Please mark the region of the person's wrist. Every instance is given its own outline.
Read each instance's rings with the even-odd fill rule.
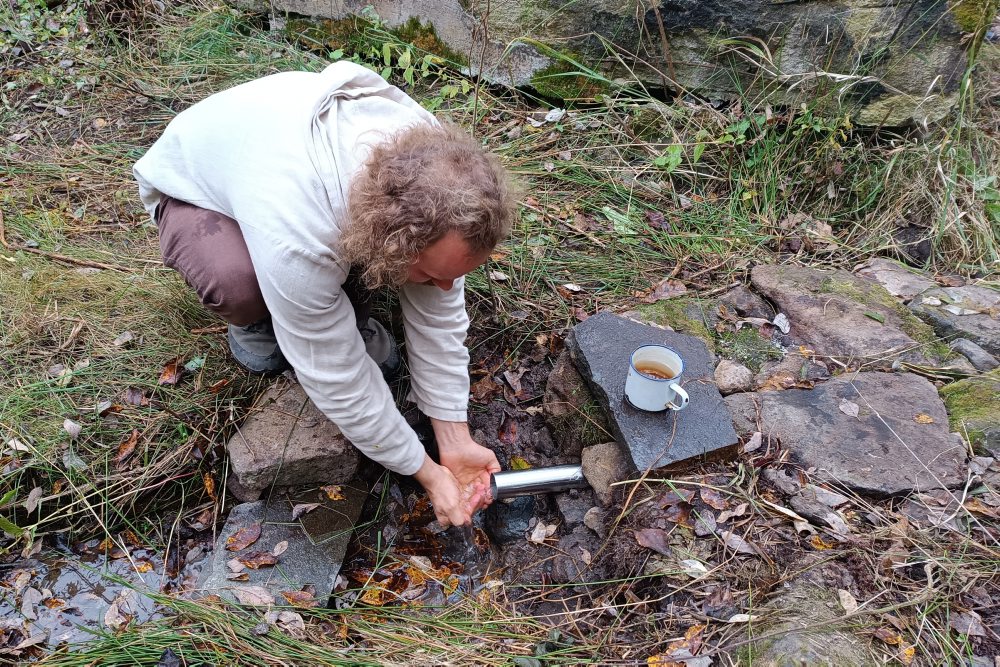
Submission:
[[[425,454],[424,460],[421,466],[415,474],[414,472],[414,477],[425,489],[429,489],[434,486],[434,482],[438,478],[442,471],[442,467],[433,461],[429,456]]]
[[[467,422],[452,422],[439,420],[431,418],[431,421],[439,451],[442,450],[449,450],[467,446],[472,439]]]

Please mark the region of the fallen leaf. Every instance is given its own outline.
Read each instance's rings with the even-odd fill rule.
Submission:
[[[235,573],[230,572],[226,574],[226,579],[230,581],[235,581],[242,582],[249,581],[250,577],[248,572],[244,571],[243,572]]]
[[[979,499],[974,497],[968,499],[963,505],[968,511],[996,519],[1000,519],[1000,510],[991,506],[987,505]]]
[[[206,493],[214,501],[218,500],[217,499],[214,476],[208,472],[203,473],[203,483]]]
[[[274,605],[275,599],[267,589],[259,586],[241,586],[232,588],[232,593],[241,604],[257,606],[265,606]]]
[[[788,334],[790,330],[790,323],[787,316],[783,313],[779,313],[772,319],[772,324],[783,334]]]
[[[42,602],[44,606],[49,609],[58,609],[64,607],[67,603],[63,600],[59,598],[52,597],[47,599]]]
[[[592,557],[590,551],[582,547],[579,547],[581,552],[580,560],[586,565],[590,565],[592,561]]]
[[[560,151],[558,154],[559,159],[565,161],[572,161],[572,155],[570,151],[566,150],[567,151]]]
[[[873,311],[864,311],[863,315],[882,324],[886,323],[885,322],[885,317],[880,313]]]
[[[849,416],[859,419],[859,405],[851,401],[844,399],[842,399],[839,406],[838,405],[840,411]]]
[[[518,429],[516,420],[509,415],[506,415],[498,433],[498,438],[500,442],[509,445],[514,445],[517,440],[517,433]]]
[[[751,436],[743,446],[742,451],[745,453],[749,453],[755,451],[761,447],[762,443],[762,433],[758,431],[752,434]]]
[[[240,551],[255,543],[260,538],[261,532],[261,523],[255,523],[242,527],[226,540],[226,550],[231,551]]]
[[[153,564],[149,560],[143,559],[137,559],[135,562],[135,571],[138,573],[144,573],[152,571],[154,568]]]
[[[67,418],[63,423],[63,428],[69,435],[71,439],[77,439],[81,433],[82,427],[80,424]]]
[[[672,551],[667,542],[668,535],[664,530],[653,528],[647,528],[634,531],[635,539],[639,545],[666,556],[672,555]]]
[[[914,421],[919,424],[932,424],[935,420],[930,416],[926,414],[921,413],[914,416]]]
[[[980,615],[974,611],[952,614],[949,620],[950,627],[960,633],[968,636],[985,637],[987,633],[983,625]]]
[[[826,542],[820,535],[812,535],[810,539],[811,546],[817,550],[828,550],[836,546],[835,543]]]
[[[858,604],[856,600],[850,592],[843,589],[838,589],[838,598],[841,605],[847,614],[852,614],[856,612],[858,608]]]
[[[575,307],[572,311],[574,316],[577,321],[582,322],[586,320],[590,317],[590,314],[586,312],[586,310],[581,307]]]
[[[683,569],[683,572],[695,580],[708,574],[708,569],[704,564],[697,560],[693,559],[686,559],[679,561],[679,563]]]
[[[501,271],[490,271],[488,274],[489,279],[496,282],[505,282],[509,280],[509,276]]]
[[[303,618],[298,613],[285,610],[279,611],[270,611],[265,615],[265,619],[294,638],[302,638],[305,633],[305,624]]]
[[[26,445],[20,441],[13,438],[8,440],[6,444],[9,449],[15,453],[20,452],[32,452],[31,448]]]
[[[710,511],[702,509],[697,512],[694,527],[695,535],[701,537],[713,534],[717,528],[717,522],[714,514]]]
[[[645,213],[645,217],[647,222],[652,228],[667,231],[673,231],[673,228],[670,222],[666,220],[664,214],[658,211],[648,210]]]
[[[901,635],[887,628],[878,628],[874,633],[876,637],[885,643],[891,645],[901,645],[903,641]]]
[[[274,554],[261,551],[255,551],[238,558],[239,562],[248,568],[256,570],[261,568],[274,566],[278,563],[278,559]]]
[[[740,623],[746,623],[750,622],[755,621],[759,618],[759,615],[754,615],[746,614],[740,613],[742,614],[736,614],[730,617],[726,622],[731,624]]]
[[[516,455],[511,457],[510,462],[510,470],[526,470],[532,467],[530,463],[522,457]]]
[[[490,402],[501,390],[501,388],[490,375],[487,375],[471,385],[470,392],[473,400],[478,403],[483,404]]]
[[[725,544],[736,552],[739,553],[755,555],[758,552],[745,540],[731,531],[723,531],[720,534]]]
[[[123,393],[122,399],[124,403],[135,406],[149,406],[149,399],[144,394],[142,389],[135,387],[127,387]]]
[[[899,651],[899,660],[905,667],[909,667],[912,663],[915,657],[915,646],[908,646]]]
[[[183,358],[183,354],[168,362],[164,366],[158,380],[158,385],[162,386],[169,385],[175,385],[179,381],[181,374],[183,368],[180,363]]]
[[[114,347],[121,347],[134,340],[135,336],[131,331],[125,331],[114,339],[113,343],[112,343]]]
[[[113,630],[118,631],[127,625],[131,619],[128,615],[121,612],[117,598],[109,607],[104,617],[104,621],[105,625]]]
[[[290,605],[303,608],[314,608],[319,606],[319,601],[315,599],[314,595],[306,591],[282,591],[281,594]]]
[[[138,430],[134,429],[128,438],[119,445],[118,452],[114,459],[114,463],[119,466],[134,453],[138,440],[140,434]]]
[[[672,278],[667,278],[654,285],[650,293],[641,299],[645,303],[649,304],[668,299],[685,294],[688,288],[680,281]]]
[[[238,558],[234,557],[226,562],[226,565],[229,570],[234,573],[238,573],[243,571],[246,569],[245,566]]]
[[[701,499],[708,505],[713,508],[719,510],[723,510],[728,509],[729,505],[728,501],[716,490],[708,488],[701,488],[700,493]]]
[[[341,501],[346,499],[342,491],[342,485],[328,485],[320,487],[330,501]]]
[[[21,613],[24,618],[32,621],[37,620],[37,615],[35,611],[35,606],[46,598],[41,591],[33,587],[28,587],[23,591],[21,601]]]
[[[319,503],[300,503],[293,506],[291,515],[293,520],[296,520],[303,515],[312,511],[321,505]]]
[[[523,395],[523,391],[521,383],[521,378],[527,370],[523,369],[517,372],[504,371],[503,376],[515,394],[515,397],[520,397],[517,395]]]
[[[207,389],[210,393],[215,394],[222,390],[226,386],[230,384],[231,380],[227,378],[219,380],[208,387]]]
[[[33,513],[38,506],[40,500],[43,494],[43,490],[42,487],[34,487],[29,493],[23,505],[25,509],[28,513]]]
[[[214,508],[210,507],[202,511],[194,520],[191,525],[192,528],[198,531],[202,531],[214,524],[215,513],[214,512]]]

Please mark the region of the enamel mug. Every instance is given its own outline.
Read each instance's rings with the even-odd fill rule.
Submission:
[[[656,413],[666,409],[683,410],[689,404],[689,396],[680,385],[683,369],[683,362],[676,352],[666,346],[650,344],[641,346],[632,353],[625,388],[625,397],[635,408]]]

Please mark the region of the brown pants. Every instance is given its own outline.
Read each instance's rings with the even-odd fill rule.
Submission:
[[[236,221],[219,213],[164,196],[156,211],[160,248],[165,265],[179,272],[189,286],[194,289],[203,305],[233,325],[245,326],[259,321],[269,316],[244,238]],[[371,309],[372,292],[363,286],[356,273],[352,270],[344,287],[344,292],[353,304],[359,327],[366,325]]]

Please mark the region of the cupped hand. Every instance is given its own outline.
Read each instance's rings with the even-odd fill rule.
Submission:
[[[448,469],[457,481],[466,508],[471,514],[493,502],[490,493],[490,477],[492,473],[499,472],[501,468],[495,454],[472,439],[466,422],[444,422],[432,420],[439,451],[440,464]]]
[[[461,485],[449,469],[436,463],[425,455],[424,463],[414,476],[421,484],[427,492],[433,507],[437,521],[444,527],[452,525],[467,525],[471,523],[471,516],[474,510],[470,509],[469,503],[461,491]]]

